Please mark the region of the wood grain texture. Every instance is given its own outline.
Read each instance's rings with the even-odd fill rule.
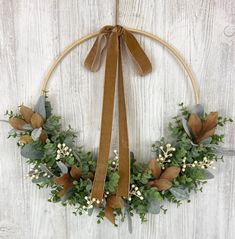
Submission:
[[[235,158],[225,157],[225,163],[219,163],[215,172],[216,177],[205,186],[203,193],[192,195],[190,204],[185,203],[179,208],[169,205],[167,215],[148,216],[149,222],[142,225],[136,216],[133,221],[134,231],[130,236],[125,222],[118,228],[114,228],[106,221],[100,225],[96,225],[96,216],[88,217],[75,217],[72,213],[72,208],[65,208],[47,202],[48,191],[38,189],[23,177],[29,169],[21,157],[15,143],[6,139],[9,129],[7,125],[0,123],[0,238],[31,239],[74,239],[139,238],[204,239],[233,239],[235,231]],[[71,42],[85,34],[95,31],[104,25],[114,23],[115,1],[105,0],[17,0],[0,0],[0,114],[2,119],[6,109],[15,109],[21,102],[33,106],[39,94],[42,79],[53,60],[61,50]],[[235,119],[235,82],[233,78],[235,61],[235,4],[233,0],[167,0],[135,0],[120,0],[120,12],[119,23],[125,26],[143,29],[159,36],[173,44],[182,54],[191,66],[196,75],[201,93],[201,100],[209,111],[216,110]],[[129,64],[124,70],[130,141],[131,150],[136,154],[138,160],[146,161],[151,157],[150,148],[151,143],[163,135],[167,135],[166,126],[171,117],[177,113],[177,103],[182,102],[193,105],[193,97],[190,84],[184,72],[166,50],[151,40],[137,36],[153,63],[154,72],[145,78],[139,77],[130,60],[125,53],[124,65]],[[70,125],[79,131],[80,141],[87,149],[97,151],[99,140],[104,67],[96,74],[84,70],[83,61],[93,41],[89,41],[72,52],[59,67],[54,75],[50,84],[50,96],[55,112],[63,116],[63,126]],[[225,147],[235,148],[235,127],[233,123],[225,128],[226,139]],[[115,120],[113,139],[113,148],[117,148],[117,120]]]

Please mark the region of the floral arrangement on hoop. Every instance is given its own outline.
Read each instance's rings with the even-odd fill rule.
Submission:
[[[96,155],[75,144],[76,134],[70,127],[66,130],[61,129],[60,117],[53,114],[51,105],[46,96],[42,95],[33,110],[26,106],[20,105],[19,112],[7,111],[9,122],[13,129],[9,132],[9,137],[17,138],[17,144],[21,150],[21,155],[28,159],[27,163],[32,166],[27,176],[40,188],[50,187],[51,191],[50,202],[60,202],[64,205],[72,205],[75,209],[74,213],[80,215],[85,213],[91,215],[94,210],[98,212],[98,224],[105,217],[116,225],[115,217],[120,216],[123,221],[126,217],[131,226],[131,218],[135,213],[139,214],[142,222],[146,221],[146,213],[156,214],[167,211],[164,206],[166,201],[180,205],[182,200],[190,201],[189,196],[191,192],[201,191],[204,183],[214,175],[207,169],[212,167],[217,160],[222,160],[223,156],[218,153],[220,145],[223,141],[224,135],[220,135],[215,132],[217,127],[223,127],[227,122],[231,122],[231,118],[222,118],[217,112],[205,113],[202,105],[197,105],[191,110],[180,103],[180,112],[169,124],[169,131],[172,137],[167,140],[163,138],[153,144],[151,150],[155,156],[146,163],[137,162],[132,152],[129,196],[127,198],[116,195],[116,191],[119,180],[119,153],[114,150],[114,156],[109,160],[105,185],[104,198],[101,202],[91,196],[92,185],[96,168]]]

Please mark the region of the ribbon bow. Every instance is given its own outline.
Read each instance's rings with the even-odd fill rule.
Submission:
[[[119,123],[119,176],[120,176],[118,185],[116,195],[126,197],[128,197],[130,180],[130,158],[128,138],[127,118],[126,113],[122,67],[121,44],[124,44],[128,49],[139,71],[140,75],[145,75],[152,71],[152,67],[150,61],[136,39],[131,32],[121,26],[117,25],[118,26],[106,26],[102,28],[95,42],[86,58],[85,63],[86,68],[94,72],[95,71],[99,70],[102,54],[105,48],[107,48],[105,71],[104,91],[103,96],[103,104],[101,126],[100,144],[96,169],[91,195],[91,197],[102,201],[104,192],[104,188],[107,171],[110,148],[112,130],[114,103],[116,78],[118,82],[118,107],[119,115],[118,119]]]

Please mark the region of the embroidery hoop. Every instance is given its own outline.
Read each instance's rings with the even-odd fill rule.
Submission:
[[[181,65],[183,67],[187,74],[190,80],[194,94],[195,103],[198,104],[200,103],[200,97],[199,90],[197,86],[195,78],[191,69],[187,63],[175,47],[174,47],[170,44],[158,36],[145,31],[133,28],[128,28],[124,27],[128,30],[133,33],[136,33],[147,37],[159,43],[163,46],[169,50],[169,51]],[[57,67],[70,52],[75,48],[85,42],[99,35],[99,31],[97,31],[84,36],[73,42],[64,49],[55,60],[49,69],[43,81],[41,91],[41,95],[44,95],[47,90],[48,86],[48,84],[53,74]]]

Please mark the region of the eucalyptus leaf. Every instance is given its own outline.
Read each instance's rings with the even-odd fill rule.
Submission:
[[[192,150],[191,153],[191,157],[196,158],[200,156],[200,155],[197,150]]]
[[[149,213],[154,214],[159,214],[160,212],[161,201],[159,200],[153,200],[149,202],[148,211]]]
[[[86,190],[86,191],[90,192],[92,188],[92,183],[88,184],[87,183]]]
[[[196,147],[199,145],[197,144],[196,144],[191,141],[191,145],[192,145]]]
[[[25,124],[22,128],[25,130],[33,130],[32,126],[30,125],[32,124]]]
[[[210,147],[217,151],[218,150],[220,150],[222,148],[216,144],[210,144]],[[219,153],[218,151],[217,153]],[[234,151],[235,153],[235,150]]]
[[[32,182],[35,183],[46,183],[50,180],[49,179],[45,177],[41,177],[37,179],[36,178],[32,179]]]
[[[52,110],[51,103],[49,101],[45,100],[45,105],[46,113],[46,117],[49,118],[52,114]]]
[[[34,141],[37,141],[41,135],[42,131],[42,130],[41,126],[40,128],[37,128],[32,131],[31,136]]]
[[[23,130],[11,129],[9,133],[10,134],[14,134],[15,133],[19,135],[23,133],[25,133],[25,131]]]
[[[69,189],[61,199],[62,204],[63,203],[68,200],[68,199],[73,193],[73,189]]]
[[[132,152],[130,152],[130,159],[133,160],[135,159],[134,153]]]
[[[91,216],[93,214],[94,208],[95,207],[88,209],[88,215]]]
[[[201,117],[205,116],[204,115],[204,107],[200,104],[196,104],[198,105],[195,105],[192,111],[192,113],[194,113]]]
[[[187,162],[192,163],[193,162],[193,158],[189,155],[188,154],[187,161]]]
[[[213,179],[214,177],[214,176],[210,171],[206,170],[204,170],[205,179],[208,180],[209,179]]]
[[[161,141],[155,141],[155,145],[156,147],[160,147],[161,145]]]
[[[128,210],[125,208],[125,213],[127,217],[128,226],[128,230],[130,234],[131,233],[133,232],[132,219],[130,214]]]
[[[192,137],[190,131],[189,126],[188,128],[188,123],[186,119],[182,117],[182,124],[185,131],[190,138]]]
[[[38,100],[37,103],[34,108],[34,111],[38,113],[45,119],[46,119],[46,115],[45,100],[45,96],[43,95],[41,95]]]
[[[48,174],[52,176],[54,176],[54,174],[48,169],[46,165],[42,164],[40,164],[40,168],[43,172]]]
[[[105,186],[106,190],[107,190],[112,193],[114,193],[118,184],[120,176],[119,175],[117,172],[112,172],[111,174],[110,172],[109,179],[106,183]]]
[[[58,167],[59,167],[62,173],[63,174],[64,174],[68,173],[68,169],[66,165],[63,163],[59,161],[57,162],[56,162]]]
[[[205,145],[209,145],[211,143],[212,139],[213,138],[209,137],[207,138],[202,141],[200,142]]]
[[[173,187],[168,190],[174,195],[176,199],[181,200],[187,200],[189,199],[189,195],[188,190],[180,187]]]
[[[218,147],[216,144],[216,148],[215,146],[216,149],[216,152],[219,154],[227,156],[235,156],[235,149],[230,149],[222,147]]]
[[[40,159],[42,158],[44,153],[41,151],[37,150],[34,148],[33,148],[32,144],[26,144],[21,150],[21,155],[26,158],[29,159]]]
[[[73,146],[74,137],[70,136],[67,136],[63,142],[64,143],[70,148]]]

